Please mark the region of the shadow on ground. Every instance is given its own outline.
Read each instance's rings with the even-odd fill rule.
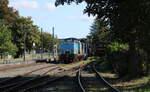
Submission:
[[[0,81],[0,92],[18,92],[25,89],[30,88],[32,89],[28,89],[28,91],[21,91],[24,92],[80,92],[79,89],[79,87],[77,83],[77,78],[74,76],[66,76],[62,78],[58,76],[57,77],[51,76],[40,76],[36,77],[33,75],[34,76],[26,77],[21,77],[21,76],[15,79],[13,78],[1,78]],[[88,77],[83,77],[82,84],[83,82],[85,89],[86,87],[87,92],[112,92],[105,86],[98,81],[96,80],[94,76],[93,77],[87,76]],[[120,89],[120,92],[150,92],[150,84],[146,84],[145,85],[133,86],[127,87],[115,86]],[[50,81],[54,79],[59,79],[56,81]],[[37,86],[36,88],[32,88],[32,85],[33,86]],[[16,89],[14,88],[14,90],[12,89],[13,87],[17,87]],[[109,79],[109,81],[113,80],[115,79]],[[3,87],[5,88],[2,88]]]
[[[0,92],[81,92],[79,88],[79,86],[77,82],[77,78],[76,75],[73,75],[61,77],[61,75],[59,76],[36,76],[32,75],[34,76],[21,76],[10,78],[1,78],[0,81]],[[83,76],[81,81],[84,85],[83,86],[87,91],[88,92],[110,92],[105,86],[98,81],[97,81],[96,77],[92,76],[86,76],[88,77]]]
[[[150,80],[149,78],[149,82],[145,84],[141,84],[141,83],[137,85],[135,85],[137,84],[133,85],[127,86],[123,84],[127,82],[130,83],[132,83],[130,81],[126,81],[122,82],[123,81],[114,74],[115,76],[111,77],[108,75],[107,74],[111,74],[111,72],[113,76],[113,73],[111,71],[107,71],[103,72],[105,71],[103,69],[102,72],[100,67],[96,67],[97,71],[101,73],[101,72],[104,73],[106,73],[104,75],[106,74],[106,77],[103,77],[104,79],[114,86],[116,87],[114,88],[118,88],[120,91],[121,92],[150,92]],[[88,73],[93,73],[92,69],[91,71],[91,66],[88,66],[83,70]],[[116,91],[112,91],[106,90],[108,91],[102,91],[105,92],[114,92]]]

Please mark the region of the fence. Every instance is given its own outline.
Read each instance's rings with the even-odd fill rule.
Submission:
[[[26,54],[25,57],[25,62],[23,57],[15,59],[11,58],[9,59],[0,59],[0,64],[5,64],[18,63],[28,63],[29,61],[32,62],[33,60],[40,59],[45,59],[52,58],[52,54],[50,53],[38,53],[34,54]]]

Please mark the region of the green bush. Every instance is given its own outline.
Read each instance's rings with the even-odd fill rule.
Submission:
[[[116,52],[121,51],[119,52],[126,51],[129,49],[128,44],[118,43],[119,42],[115,42],[111,43],[109,46],[108,44],[108,49],[112,52]]]
[[[128,57],[127,59],[128,55],[128,49],[129,49],[127,44],[117,43],[119,42],[114,42],[110,44],[107,49],[107,58],[110,64],[114,71],[115,72],[121,77],[122,76],[126,75],[127,73],[128,67],[127,69]]]

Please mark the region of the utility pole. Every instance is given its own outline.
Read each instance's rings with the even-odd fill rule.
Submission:
[[[24,38],[24,56],[23,60],[25,61],[26,48],[26,33],[25,31]]]
[[[54,57],[54,37],[55,39],[54,35],[55,35],[54,31],[54,27],[52,27],[52,32],[53,36],[52,34],[53,38],[52,43],[52,47],[53,59]]]
[[[41,59],[43,59],[43,29],[41,27]]]
[[[25,60],[26,48],[26,33],[27,29],[26,28],[26,23],[24,26],[24,57],[23,59],[25,62],[26,58]]]
[[[54,31],[54,27],[52,28],[53,34],[53,39],[55,34]]]

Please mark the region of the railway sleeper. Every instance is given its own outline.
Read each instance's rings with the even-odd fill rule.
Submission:
[[[31,92],[29,91],[33,92],[30,90],[33,90],[40,89],[46,85],[48,85],[56,81],[60,81],[59,80],[67,77],[68,76],[64,76],[56,78],[55,78],[45,81],[42,82],[36,85],[31,86],[25,89],[21,90],[21,92]]]
[[[22,76],[18,76],[11,78],[1,81],[0,82],[0,86],[2,86],[6,85],[11,82],[14,82],[14,80],[22,78]]]
[[[40,80],[41,80],[48,77],[49,76],[37,76],[39,77],[30,78],[32,79],[27,79],[27,80],[22,82],[17,85],[11,87],[6,90],[5,92],[15,92],[19,90],[24,89],[24,87],[25,87],[32,84],[33,83],[37,81],[40,82]]]

